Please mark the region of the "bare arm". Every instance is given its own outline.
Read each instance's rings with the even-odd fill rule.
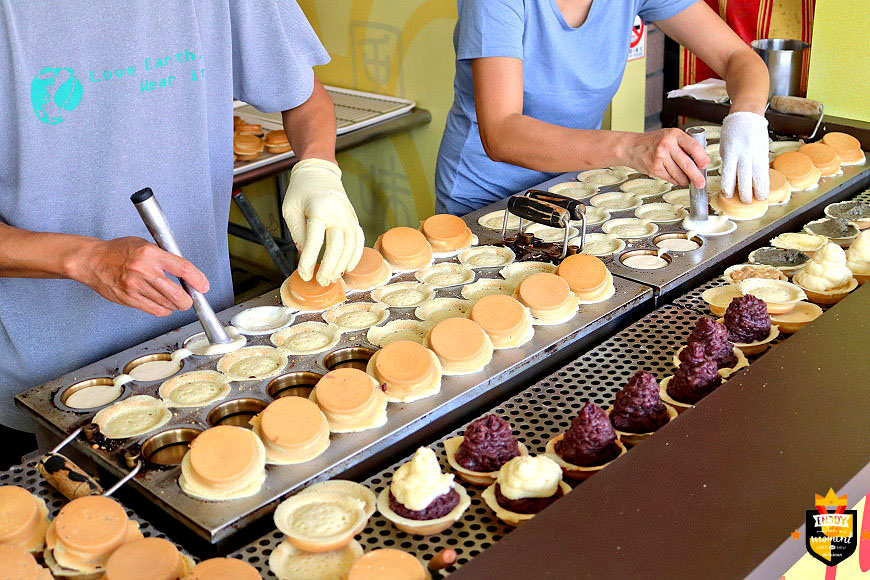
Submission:
[[[768,100],[769,82],[768,70],[759,56],[708,6],[703,2],[697,2],[671,18],[656,22],[656,26],[669,36],[694,53],[726,81],[726,88],[732,102],[731,112],[747,111],[763,115]]]
[[[520,59],[504,57],[479,58],[472,62],[476,109],[481,138],[486,153],[492,159],[539,171],[560,172],[620,165],[627,165],[651,175],[686,186],[690,179],[699,186],[703,186],[703,179],[696,166],[704,167],[710,162],[702,147],[682,131],[672,129],[643,133],[574,129],[551,124],[522,114],[523,106],[523,64]]]
[[[314,80],[314,87],[311,97],[304,103],[295,108],[283,111],[282,115],[283,125],[293,150],[300,161],[309,158],[317,158],[335,162],[336,123],[333,103],[326,90],[315,75]]]
[[[204,275],[190,262],[168,253],[140,238],[130,237],[107,240],[67,234],[32,232],[0,223],[0,277],[41,278],[59,278],[76,280],[88,286],[108,300],[158,316],[167,316],[175,310],[186,310],[192,306],[192,301],[180,286],[166,277],[164,271],[184,279],[199,291],[208,292],[209,285]]]

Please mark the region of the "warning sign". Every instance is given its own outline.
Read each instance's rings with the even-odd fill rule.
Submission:
[[[627,60],[630,61],[642,58],[645,56],[645,50],[646,32],[645,25],[639,16],[635,16],[634,23],[631,31],[630,44],[628,52]]]

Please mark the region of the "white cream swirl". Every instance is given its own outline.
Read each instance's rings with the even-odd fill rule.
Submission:
[[[806,289],[819,292],[824,292],[843,287],[847,285],[852,277],[852,273],[846,264],[846,255],[843,249],[834,243],[829,243],[816,252],[804,268],[794,276],[794,280]]]
[[[864,275],[870,275],[870,230],[865,230],[852,242],[849,248],[846,252],[848,268],[855,274]]]
[[[448,493],[454,486],[454,476],[450,474],[443,474],[434,451],[426,447],[420,447],[411,460],[398,468],[393,477],[390,489],[397,501],[410,510],[419,511],[424,509],[438,496]]]
[[[497,481],[501,493],[510,500],[516,500],[528,498],[545,498],[553,496],[559,487],[562,476],[561,467],[551,459],[545,456],[521,456],[513,458],[503,465],[499,471]]]

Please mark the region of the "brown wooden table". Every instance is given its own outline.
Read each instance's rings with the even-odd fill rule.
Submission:
[[[457,580],[614,578],[727,579],[745,577],[804,522],[805,510],[814,508],[814,494],[840,488],[870,463],[870,346],[870,285],[865,285],[811,324],[761,358],[652,437],[474,559],[450,577]]]

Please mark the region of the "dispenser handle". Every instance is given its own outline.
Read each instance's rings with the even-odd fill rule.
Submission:
[[[545,201],[541,201],[533,198],[522,195],[516,195],[509,198],[508,203],[508,212],[524,219],[547,226],[561,228],[567,228],[571,217],[569,213],[566,209]]]
[[[530,189],[526,193],[527,197],[552,204],[562,208],[568,211],[571,220],[580,220],[585,212],[585,205],[579,201],[564,195],[559,194],[546,191]]]

